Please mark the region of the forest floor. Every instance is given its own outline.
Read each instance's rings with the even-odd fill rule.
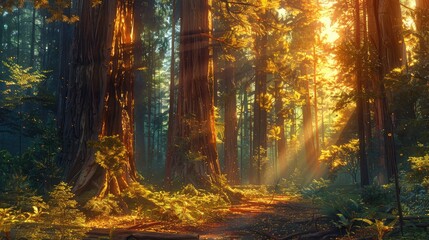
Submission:
[[[177,224],[166,222],[136,223],[120,226],[113,231],[109,231],[110,239],[158,239],[157,236],[161,239],[179,239],[179,237],[184,237],[181,239],[191,239],[194,237],[201,239],[294,239],[299,236],[308,239],[321,239],[320,236],[313,234],[322,233],[326,230],[331,230],[333,226],[328,221],[324,220],[318,209],[309,201],[298,197],[292,197],[280,195],[274,195],[250,199],[243,201],[239,204],[230,206],[227,210],[225,214],[218,218],[202,224],[196,225]],[[139,232],[160,234],[145,238],[127,238],[127,236],[133,235],[137,236]],[[101,234],[93,230],[87,239],[94,239]],[[169,234],[183,234],[174,236]],[[325,232],[324,236],[329,234]]]

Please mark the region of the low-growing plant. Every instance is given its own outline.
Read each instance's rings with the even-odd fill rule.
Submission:
[[[314,203],[323,199],[327,193],[328,187],[331,182],[330,180],[326,180],[326,179],[321,178],[319,179],[315,179],[307,186],[303,188],[302,187],[301,193],[304,198],[311,199],[313,203]]]
[[[410,181],[419,183],[427,189],[429,190],[429,154],[424,155],[426,156],[416,157],[409,157],[409,159],[408,160],[411,166],[411,170],[409,173],[409,179]]]
[[[88,210],[94,216],[99,216],[104,217],[109,216],[113,214],[117,214],[121,212],[121,208],[119,206],[117,199],[114,195],[110,194],[109,193],[106,197],[102,198],[96,196],[92,198],[85,204],[84,208]]]
[[[286,178],[282,178],[278,185],[279,191],[286,194],[290,195],[294,195],[299,193],[302,187],[303,180],[302,171],[297,168],[295,168],[293,172],[287,177]]]
[[[48,209],[46,214],[42,218],[42,222],[51,224],[50,231],[52,235],[56,236],[55,239],[64,239],[71,240],[76,239],[81,239],[84,237],[87,230],[84,226],[85,222],[85,216],[78,208],[78,204],[74,197],[70,186],[63,182],[62,182],[57,185],[54,188],[49,194],[50,198],[48,202],[49,209]]]

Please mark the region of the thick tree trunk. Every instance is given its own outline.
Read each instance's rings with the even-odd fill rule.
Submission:
[[[227,62],[223,75],[224,75],[223,79],[225,83],[225,95],[224,102],[225,106],[224,137],[225,141],[224,145],[225,157],[224,155],[225,169],[225,173],[229,183],[233,185],[239,184],[239,173],[238,162],[237,135],[238,131],[237,124],[237,102],[236,97],[235,70],[235,62]]]
[[[378,180],[381,184],[386,183],[393,176],[394,170],[395,152],[393,138],[393,128],[392,123],[388,109],[388,101],[384,83],[384,77],[394,68],[403,66],[405,62],[404,49],[404,42],[402,36],[402,22],[400,4],[398,0],[393,1],[379,0],[369,0],[368,5],[369,37],[372,45],[372,49],[375,49],[376,55],[372,58],[378,60],[380,64],[377,72],[373,74],[373,84],[375,112],[375,122],[376,130],[375,135],[377,139],[379,151],[379,166],[381,170],[378,175]]]
[[[133,52],[134,48],[134,34],[133,30],[134,16],[134,0],[126,0],[122,1],[118,1],[116,9],[116,17],[114,21],[114,27],[109,76],[107,89],[105,99],[106,99],[103,117],[102,136],[109,136],[118,135],[127,150],[127,165],[122,176],[111,176],[110,181],[118,182],[119,192],[123,189],[127,187],[130,182],[136,180],[136,172],[134,154],[134,60]]]
[[[63,153],[61,166],[65,166],[67,180],[73,183],[74,187],[74,191],[78,192],[84,190],[94,178],[100,178],[101,174],[101,169],[95,162],[93,151],[88,145],[88,141],[97,141],[101,130],[103,115],[105,94],[108,80],[108,71],[110,56],[110,49],[112,45],[113,27],[112,23],[115,17],[115,13],[116,1],[103,1],[101,5],[92,8],[90,0],[80,0],[78,6],[80,20],[76,27],[73,46],[72,65],[66,99],[65,105],[62,143],[63,141]]]
[[[75,192],[79,193],[88,189],[90,185],[98,186],[99,194],[102,197],[108,193],[119,194],[123,188],[135,179],[135,174],[133,134],[133,57],[132,53],[133,39],[133,1],[104,1],[96,7],[91,7],[91,1],[83,0],[79,3],[80,21],[76,27],[73,48],[73,59],[64,112],[63,147],[62,165],[66,168],[67,180],[73,183]],[[91,141],[97,141],[100,136],[109,136],[118,134],[127,151],[127,165],[121,176],[108,176],[109,172],[102,169],[95,161],[93,151],[87,144]]]
[[[182,184],[191,183],[198,187],[210,188],[212,184],[220,185],[220,168],[217,156],[215,131],[214,126],[214,109],[212,65],[210,45],[211,23],[211,15],[210,11],[211,5],[211,0],[181,0],[181,22],[180,45],[180,70],[177,113],[175,128],[176,128],[171,159],[167,168],[171,168],[171,176],[165,176],[173,181],[177,180]]]
[[[59,55],[59,79],[58,84],[57,113],[57,122],[58,136],[63,136],[64,123],[66,100],[67,102],[67,87],[69,83],[70,71],[70,67],[71,55],[70,57],[71,50],[72,40],[71,42],[73,28],[71,24],[67,23],[61,23],[59,43]],[[32,55],[34,58],[34,51]]]

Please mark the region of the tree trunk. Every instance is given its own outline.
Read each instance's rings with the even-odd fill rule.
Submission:
[[[261,36],[256,36],[254,48],[255,54],[255,93],[253,130],[253,149],[252,162],[250,165],[250,184],[261,184],[263,179],[265,179],[266,164],[268,164],[267,157],[267,119],[268,115],[267,110],[267,106],[264,106],[264,101],[267,91],[267,75],[266,71],[267,65],[267,50],[268,36],[265,33]]]
[[[99,194],[104,195],[110,193],[118,194],[131,181],[135,178],[135,169],[133,155],[133,84],[132,69],[133,65],[132,46],[133,1],[122,1],[118,4],[114,1],[104,1],[96,7],[91,7],[91,0],[81,0],[78,4],[78,9],[80,13],[80,20],[75,29],[75,39],[73,45],[72,66],[64,114],[63,148],[62,165],[66,168],[67,180],[73,183],[73,190],[78,193],[87,190],[93,184],[99,187]],[[95,163],[93,151],[87,144],[91,141],[97,141],[99,136],[107,136],[118,134],[128,152],[127,159],[127,166],[122,176],[105,179],[108,173]]]
[[[30,57],[29,66],[34,67],[34,63],[35,47],[35,40],[36,22],[36,11],[35,7],[33,7],[32,12],[32,23],[31,34],[30,51]]]
[[[375,122],[376,130],[375,134],[378,142],[379,154],[379,166],[381,170],[378,175],[378,181],[382,184],[387,183],[389,179],[393,176],[394,169],[393,162],[396,157],[395,155],[393,137],[393,128],[388,109],[388,102],[387,95],[384,84],[384,76],[396,67],[400,67],[405,63],[404,48],[404,42],[402,36],[402,22],[400,4],[398,0],[393,1],[379,0],[368,0],[368,7],[369,37],[373,48],[377,54],[372,58],[378,60],[380,64],[377,72],[373,74],[373,84],[375,112]]]
[[[365,137],[364,118],[364,97],[362,89],[363,86],[362,81],[362,64],[360,54],[356,58],[355,68],[356,86],[356,99],[358,127],[359,145],[359,158],[360,166],[361,186],[369,185],[369,177],[367,161]],[[360,15],[360,0],[355,0],[355,46],[358,53],[360,53],[361,46]]]
[[[169,179],[176,180],[183,184],[191,183],[197,187],[210,188],[212,184],[220,185],[220,167],[217,156],[214,120],[213,74],[210,44],[211,24],[211,0],[181,0],[181,7],[180,57],[180,72],[177,111],[177,115],[175,127],[176,128],[171,159],[167,168],[171,168],[171,176],[165,176]]]
[[[176,30],[175,32],[176,24],[176,0],[172,0],[173,11],[172,12],[172,28],[171,26],[172,31],[171,48],[170,69],[170,73],[169,96],[169,113],[168,122],[167,145],[166,161],[165,177],[166,175],[165,182],[166,186],[171,183],[171,179],[168,178],[171,176],[171,161],[172,161],[174,137],[175,135],[174,130],[176,129],[174,125],[176,121],[175,106],[176,99],[175,94],[175,42]]]
[[[72,41],[71,42],[73,27],[68,23],[61,23],[60,33],[59,50],[59,79],[58,84],[57,113],[57,122],[58,136],[63,136],[64,126],[63,127],[64,122],[63,118],[65,115],[65,110],[67,91],[67,87],[69,83],[70,71],[71,49]],[[34,58],[34,50],[32,47],[32,57]],[[34,32],[32,32],[32,43],[35,36],[33,36]],[[34,64],[34,60],[35,59],[31,60],[32,64]],[[68,14],[72,11],[66,10]]]
[[[286,168],[286,145],[287,143],[285,133],[285,122],[286,110],[283,105],[282,96],[281,92],[282,92],[283,85],[280,79],[275,82],[275,102],[276,122],[276,126],[280,128],[279,137],[278,135],[277,144],[277,169],[281,171],[279,172],[281,173],[285,172]]]
[[[119,135],[119,136],[127,151],[127,165],[123,174],[115,180],[116,175],[110,180],[117,182],[120,190],[126,188],[130,182],[136,180],[136,172],[134,156],[134,62],[134,57],[133,53],[134,47],[134,36],[133,32],[134,14],[134,0],[127,0],[123,1],[118,1],[116,9],[116,17],[114,21],[114,27],[109,76],[106,92],[102,131],[101,136],[108,136]]]
[[[227,62],[223,75],[224,75],[223,79],[225,83],[225,92],[224,105],[225,103],[224,137],[225,141],[224,145],[225,157],[224,155],[225,169],[225,173],[229,183],[233,185],[239,184],[239,173],[238,162],[237,135],[238,131],[237,126],[237,103],[236,96],[235,69],[235,62]]]
[[[303,119],[304,145],[306,157],[307,169],[312,176],[315,174],[315,170],[317,170],[316,165],[317,167],[317,160],[315,144],[314,134],[312,122],[312,111],[310,95],[309,79],[306,79],[304,83],[305,85],[305,103],[302,108],[303,114]],[[306,67],[307,66],[303,66],[303,75],[307,75]]]

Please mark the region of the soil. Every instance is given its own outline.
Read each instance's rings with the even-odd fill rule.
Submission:
[[[252,199],[244,201],[238,205],[234,205],[229,208],[226,214],[219,218],[197,226],[193,225],[187,225],[164,222],[142,223],[108,232],[115,239],[124,239],[134,233],[143,232],[177,234],[177,239],[181,236],[199,236],[199,239],[250,239],[295,239],[299,236],[306,234],[317,232],[322,232],[333,228],[326,219],[324,219],[317,208],[310,202],[297,197],[292,197],[277,195],[274,195],[265,197]],[[89,235],[100,237],[100,233],[95,234],[98,230],[93,230]],[[161,234],[159,239],[163,239]],[[152,239],[150,238],[140,238],[143,239]],[[87,239],[94,239],[90,237]],[[315,239],[321,239],[317,237]]]

